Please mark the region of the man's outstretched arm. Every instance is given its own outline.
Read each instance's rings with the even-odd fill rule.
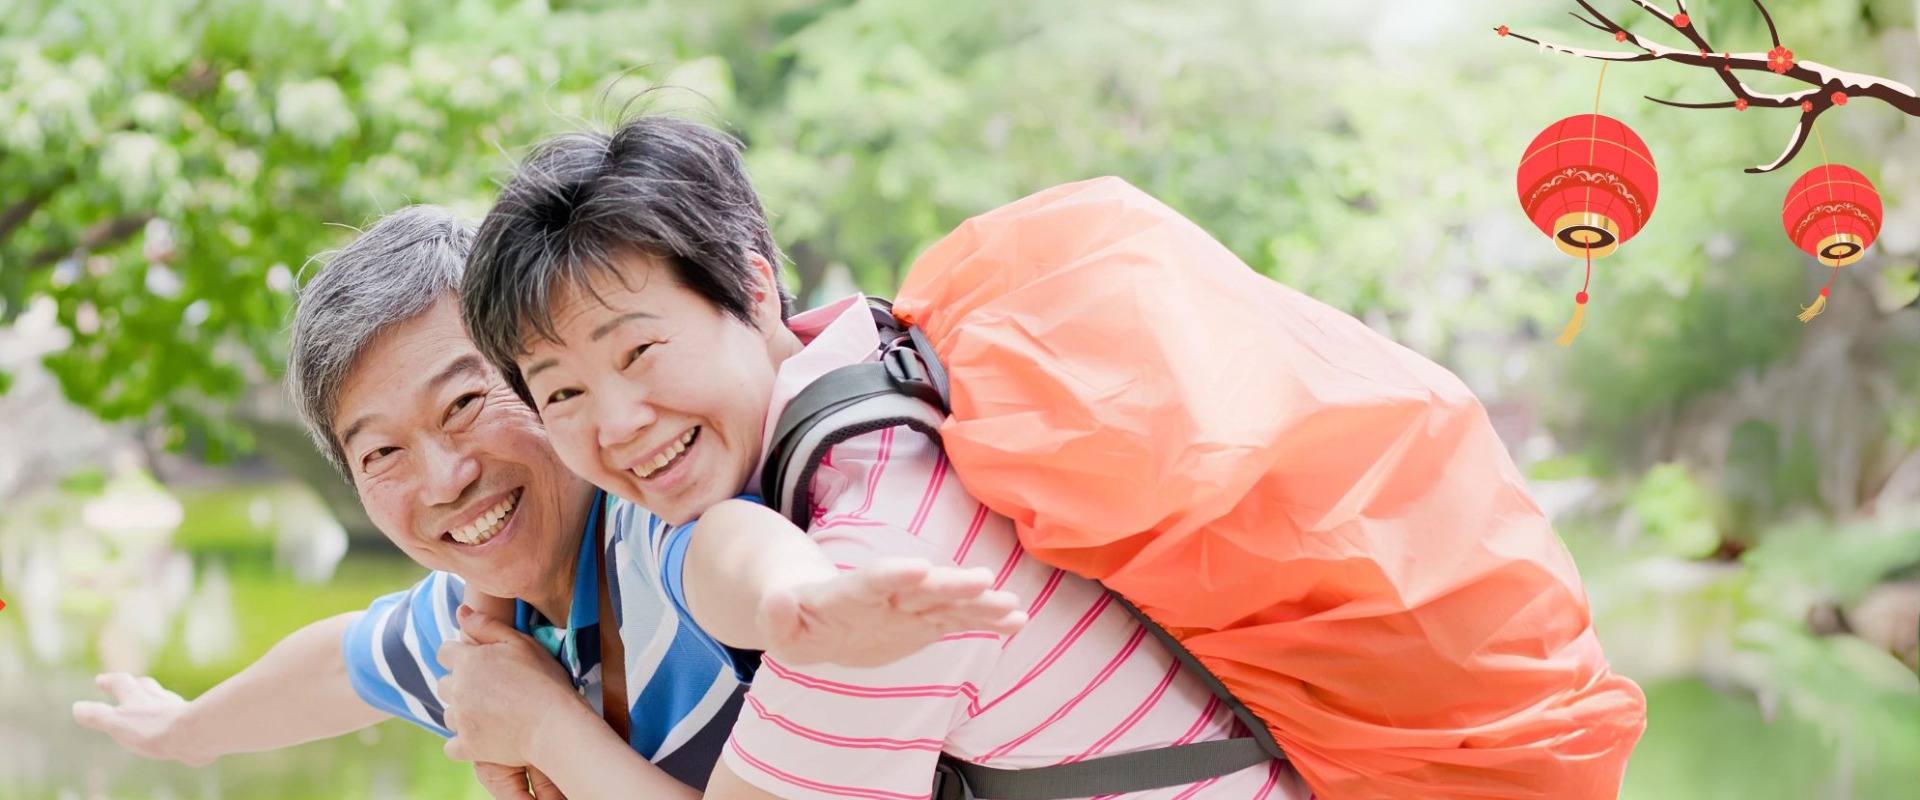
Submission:
[[[388,715],[361,700],[352,686],[343,654],[343,635],[364,612],[355,611],[312,623],[287,636],[251,665],[189,703],[151,678],[114,673],[100,675],[95,683],[114,699],[110,702],[81,701],[73,704],[72,715],[81,725],[106,733],[124,748],[144,757],[204,765],[224,755],[272,750],[349,733],[387,719]]]

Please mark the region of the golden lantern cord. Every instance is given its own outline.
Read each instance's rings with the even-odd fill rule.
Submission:
[[[1596,88],[1595,103],[1589,141],[1589,167],[1593,164],[1597,154],[1597,131],[1601,98],[1608,61],[1603,60]],[[1584,248],[1586,264],[1586,272],[1581,293],[1584,297],[1590,286],[1592,263],[1591,245],[1590,241]],[[1587,186],[1584,200],[1586,209],[1592,209],[1592,186]]]
[[[1596,97],[1594,114],[1597,116],[1599,112],[1601,96],[1601,91],[1604,85],[1604,78],[1608,63],[1607,61],[1602,61],[1601,71],[1596,89]]]
[[[1812,122],[1811,127],[1822,155],[1825,181],[1830,204],[1835,201],[1831,164],[1828,158],[1823,139],[1817,127],[1817,122]],[[1823,293],[1828,292],[1837,279],[1840,267],[1836,262],[1828,282],[1823,289]],[[1832,220],[1834,233],[1837,237],[1840,233],[1838,215],[1833,215]]]

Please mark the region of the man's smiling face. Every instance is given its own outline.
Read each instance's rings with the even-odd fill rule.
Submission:
[[[373,523],[411,558],[427,568],[455,573],[490,595],[521,598],[566,597],[593,489],[568,471],[556,456],[538,419],[474,347],[461,325],[456,300],[450,295],[417,316],[386,328],[360,355],[340,391],[331,431],[341,446],[356,490]]]

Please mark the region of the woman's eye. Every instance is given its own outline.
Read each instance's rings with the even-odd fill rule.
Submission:
[[[562,389],[556,391],[549,395],[544,404],[543,408],[562,402],[579,394],[579,391],[574,389]]]
[[[629,351],[620,366],[623,370],[632,364],[649,349],[653,346],[653,342],[639,346]]]

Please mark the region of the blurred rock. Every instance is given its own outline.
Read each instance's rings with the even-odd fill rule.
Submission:
[[[1911,669],[1920,670],[1920,580],[1882,584],[1854,603],[1844,607],[1835,603],[1825,603],[1814,606],[1809,612],[1808,625],[1816,633],[1822,635],[1853,635],[1896,656]]]

